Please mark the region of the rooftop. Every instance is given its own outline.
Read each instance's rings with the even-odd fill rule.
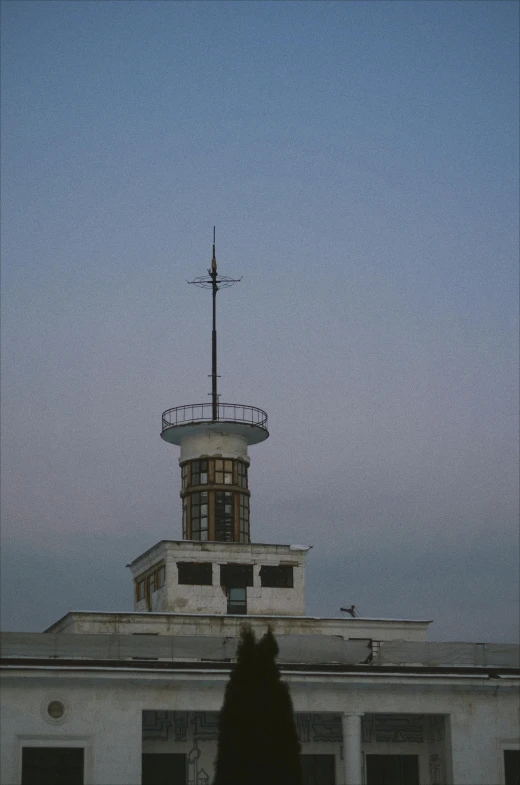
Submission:
[[[239,551],[250,552],[254,552],[255,550],[274,549],[277,551],[297,553],[306,553],[313,547],[308,545],[294,544],[262,543],[253,542],[249,543],[231,542],[226,542],[210,540],[177,540],[169,539],[167,540],[160,540],[125,566],[130,567],[141,560],[155,549],[163,545],[172,545],[186,549],[193,546],[199,547],[203,550],[219,550],[231,548]]]

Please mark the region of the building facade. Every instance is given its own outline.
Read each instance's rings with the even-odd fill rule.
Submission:
[[[214,249],[209,275],[195,282],[213,290],[212,403],[176,407],[163,413],[161,438],[180,448],[182,539],[159,542],[129,564],[135,608],[132,613],[71,612],[40,634],[8,632],[2,634],[2,671],[1,784],[12,785],[209,785],[213,777],[220,710],[244,620],[261,636],[270,625],[279,643],[279,666],[290,689],[301,747],[304,785],[518,785],[520,745],[519,714],[520,663],[517,646],[464,643],[429,643],[426,638],[429,620],[380,619],[350,618],[318,618],[305,615],[305,571],[308,546],[256,543],[251,540],[249,471],[249,448],[268,439],[267,414],[254,406],[220,403],[217,393],[215,302],[218,289],[233,281],[218,274]]]

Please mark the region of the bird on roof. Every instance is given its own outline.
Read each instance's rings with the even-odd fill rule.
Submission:
[[[353,618],[357,617],[358,615],[355,608],[355,605],[352,604],[351,606],[347,607],[342,607],[341,606],[340,611],[348,613]]]

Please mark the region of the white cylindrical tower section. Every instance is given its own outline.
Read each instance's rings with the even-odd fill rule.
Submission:
[[[249,464],[250,460],[248,454],[248,443],[245,437],[238,434],[234,434],[226,433],[225,430],[207,430],[203,432],[185,436],[180,445],[180,454],[179,463],[207,456],[219,456],[225,458],[236,459],[240,459]]]
[[[183,510],[183,539],[190,540],[250,543],[250,493],[248,483],[249,458],[248,453],[249,445],[261,442],[268,437],[267,416],[262,410],[247,406],[231,404],[219,404],[218,409],[219,420],[206,420],[207,404],[173,408],[163,414],[163,429],[161,435],[164,440],[180,447],[180,463],[182,480],[181,495]]]

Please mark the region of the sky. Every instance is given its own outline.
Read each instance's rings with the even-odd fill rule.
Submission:
[[[1,140],[2,174],[2,629],[40,631],[71,610],[131,611],[134,603],[128,563],[161,539],[181,539],[178,450],[159,439],[162,410],[210,399],[210,295],[185,283],[208,270],[215,224],[219,271],[242,281],[218,295],[220,400],[257,405],[269,414],[270,439],[249,449],[253,541],[308,544],[307,609],[311,615],[339,616],[339,607],[354,603],[364,617],[431,619],[429,639],[511,642],[518,638],[518,421],[519,5],[507,0],[444,2],[139,2],[36,2],[3,2]]]

